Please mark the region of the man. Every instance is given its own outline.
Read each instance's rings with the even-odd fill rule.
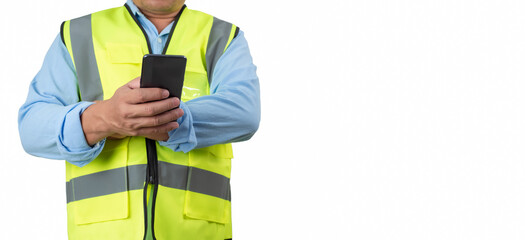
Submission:
[[[106,10],[64,22],[60,32],[47,54],[42,68],[31,84],[26,102],[19,111],[19,130],[23,146],[27,152],[36,156],[54,159],[66,159],[66,181],[69,239],[231,239],[230,184],[231,143],[249,139],[257,130],[260,118],[259,85],[247,44],[242,31],[234,25],[203,13],[186,8],[184,0],[128,0],[124,6]],[[170,98],[167,90],[156,88],[139,88],[142,55],[150,53],[186,56],[187,62],[182,99]]]

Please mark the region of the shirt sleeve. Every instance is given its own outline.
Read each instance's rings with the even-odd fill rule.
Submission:
[[[205,147],[217,144],[242,141],[250,139],[259,127],[260,117],[260,99],[259,80],[256,74],[256,67],[253,63],[244,33],[240,30],[238,35],[233,39],[230,45],[217,63],[213,73],[213,80],[210,87],[210,95],[202,96],[186,102],[182,102],[180,107],[184,110],[184,116],[178,120],[180,127],[170,132],[170,139],[166,142],[160,142],[161,145],[166,146],[176,151],[188,152],[193,149]]]
[[[85,109],[93,103],[79,101],[75,68],[68,52],[59,35],[55,39],[46,55],[41,69],[30,84],[26,101],[19,110],[18,120],[19,132],[22,144],[26,152],[35,156],[53,159],[64,159],[73,164],[81,167],[92,161],[102,151],[105,139],[91,147],[87,144],[80,121],[80,116]]]

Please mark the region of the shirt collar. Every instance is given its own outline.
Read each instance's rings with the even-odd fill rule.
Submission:
[[[146,17],[143,14],[133,2],[133,0],[127,0],[126,4],[127,4],[132,12],[135,16],[139,16]]]

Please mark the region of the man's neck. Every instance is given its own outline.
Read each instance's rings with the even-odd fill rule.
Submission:
[[[148,11],[149,10],[139,8],[139,10],[143,13],[145,17],[153,23],[159,33],[171,23],[175,18],[182,8],[175,12],[168,12]]]

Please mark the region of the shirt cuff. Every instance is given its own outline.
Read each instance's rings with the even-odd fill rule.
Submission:
[[[175,151],[181,151],[186,153],[194,149],[197,145],[197,141],[195,131],[193,125],[193,119],[190,110],[185,103],[181,101],[180,107],[184,112],[183,116],[177,120],[179,127],[169,132],[169,139],[166,141],[159,141],[159,145],[167,147]]]
[[[77,166],[81,167],[86,165],[96,158],[102,150],[105,143],[105,139],[97,143],[93,146],[89,146],[84,135],[81,123],[80,117],[84,110],[94,102],[81,102],[73,105],[67,112],[61,125],[57,145],[60,152],[68,162]]]

